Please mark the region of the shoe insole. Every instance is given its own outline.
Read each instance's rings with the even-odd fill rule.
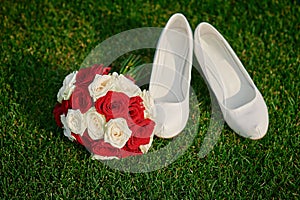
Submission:
[[[255,90],[248,81],[236,62],[234,60],[230,53],[226,48],[224,44],[218,39],[216,35],[212,34],[206,34],[200,37],[200,43],[203,49],[203,53],[206,54],[205,65],[206,72],[209,80],[210,85],[219,101],[223,103],[227,108],[234,109],[246,104],[252,100],[255,96]]]
[[[156,51],[157,56],[154,62],[156,69],[152,74],[151,83],[151,91],[153,96],[157,101],[172,102],[178,102],[182,101],[185,97],[187,93],[189,81],[188,82],[189,76],[189,64],[187,58],[189,51],[189,38],[187,37],[187,33],[184,33],[186,30],[179,28],[175,30],[166,30],[164,34],[160,39],[160,43]]]

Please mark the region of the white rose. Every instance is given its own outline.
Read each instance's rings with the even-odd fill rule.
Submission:
[[[142,91],[139,95],[143,100],[143,103],[145,108],[144,112],[144,116],[145,118],[149,118],[153,120],[155,118],[156,112],[154,101],[149,92],[150,91],[144,90],[143,89],[143,93]]]
[[[75,84],[76,80],[76,77],[77,71],[71,73],[67,76],[66,76],[63,82],[63,85],[60,89],[57,95],[57,100],[60,104],[62,101],[63,100],[68,100],[70,97],[75,88],[74,82]]]
[[[94,140],[102,139],[104,136],[104,126],[106,122],[104,115],[99,114],[93,106],[85,115],[88,132],[88,135]]]
[[[75,110],[69,109],[66,118],[66,122],[69,128],[73,133],[78,134],[82,136],[86,128],[86,126],[85,119],[83,115],[78,108],[78,110]]]
[[[97,74],[94,79],[92,83],[91,83],[88,88],[91,96],[94,100],[95,101],[100,97],[105,95],[107,92],[108,91],[112,88],[112,84],[114,83],[112,76],[108,75],[101,75]]]
[[[127,78],[123,75],[121,73],[118,77],[118,74],[114,72],[113,75],[116,76],[115,82],[114,85],[114,90],[118,92],[122,92],[126,94],[126,95],[130,97],[135,96],[137,96],[141,91],[139,87],[131,80]]]
[[[69,138],[72,142],[75,138],[71,135],[71,131],[68,126],[67,123],[65,115],[61,115],[60,117],[61,119],[62,125],[63,123],[64,135]]]
[[[117,148],[122,148],[126,143],[130,137],[132,132],[129,128],[125,119],[121,118],[117,118],[115,119],[111,119],[105,126],[104,141],[111,144],[113,146]]]

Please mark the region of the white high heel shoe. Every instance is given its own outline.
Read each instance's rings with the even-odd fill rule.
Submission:
[[[223,114],[225,120],[230,127],[238,134],[244,137],[249,138],[254,140],[262,138],[267,132],[269,120],[268,119],[268,111],[264,99],[239,59],[228,43],[224,38],[214,27],[207,23],[204,22],[199,24],[194,33],[194,52],[207,82],[214,93],[217,99]]]
[[[191,29],[187,20],[182,14],[174,14],[169,20],[161,34],[158,42],[153,64],[149,87],[149,91],[154,100],[156,107],[156,136],[164,138],[171,138],[179,134],[184,128],[187,122],[189,115],[189,95],[191,75],[193,48],[193,38]]]

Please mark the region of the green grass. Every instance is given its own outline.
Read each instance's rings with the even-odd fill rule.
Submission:
[[[145,1],[124,1],[74,2],[68,3],[52,1],[21,1],[17,2],[1,1],[0,14],[0,46],[1,50],[0,81],[0,158],[0,199],[80,199],[136,199],[200,199],[299,199],[299,134],[300,130],[299,109],[300,89],[299,84],[300,64],[299,32],[300,6],[299,1],[218,1],[203,1],[193,0],[188,3],[161,0],[156,3]],[[270,126],[267,134],[262,140],[252,141],[238,136],[226,126],[212,152],[204,158],[199,158],[197,154],[200,148],[209,123],[210,111],[209,104],[210,100],[205,84],[194,69],[193,74],[193,87],[199,96],[200,108],[199,132],[192,145],[181,157],[167,167],[148,173],[129,173],[112,169],[100,162],[91,160],[88,152],[82,147],[69,141],[56,126],[52,114],[52,110],[56,100],[56,94],[65,76],[73,70],[77,69],[92,49],[106,38],[126,30],[141,27],[163,27],[170,16],[177,11],[186,15],[193,29],[202,21],[207,21],[215,26],[228,40],[262,93],[269,108]],[[157,140],[156,147],[163,146],[164,141]]]

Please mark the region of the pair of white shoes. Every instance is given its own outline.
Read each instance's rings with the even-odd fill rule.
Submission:
[[[238,135],[255,140],[261,138],[266,134],[268,126],[268,114],[267,107],[262,96],[237,56],[223,36],[210,24],[203,22],[198,25],[195,31],[193,40],[191,28],[186,18],[181,14],[174,14],[169,20],[161,34],[158,42],[153,64],[149,88],[150,93],[154,99],[157,112],[157,131],[156,135],[163,138],[171,138],[179,134],[185,128],[189,115],[189,95],[193,55],[193,51],[206,81],[215,95],[223,114],[224,119],[227,123]]]

